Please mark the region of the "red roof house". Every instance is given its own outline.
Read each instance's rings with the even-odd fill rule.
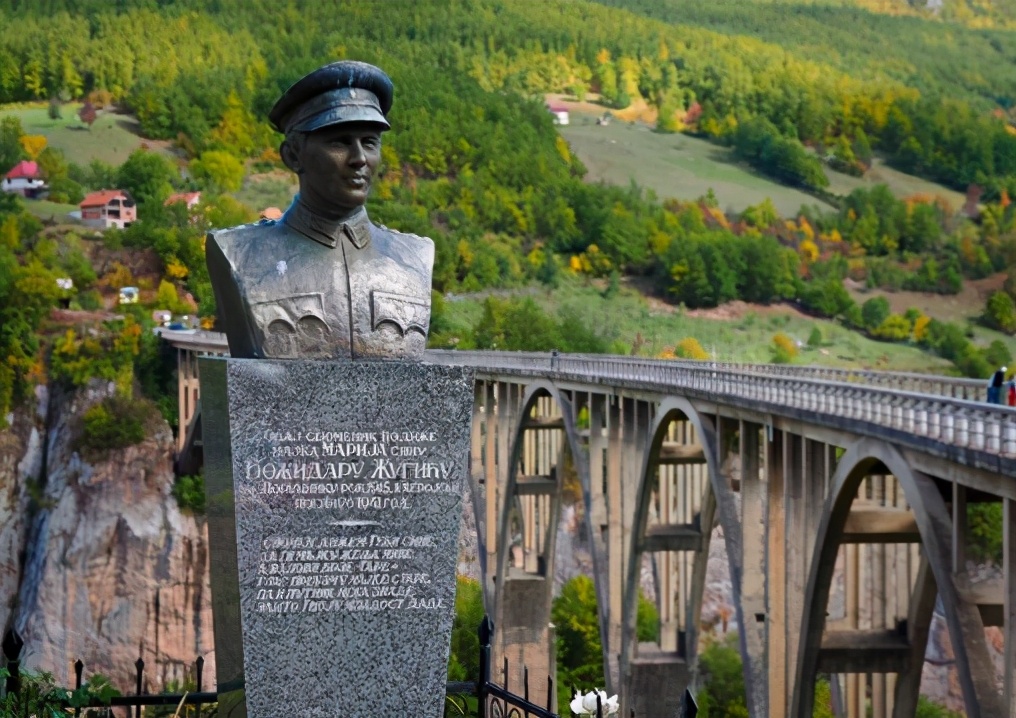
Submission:
[[[554,104],[548,104],[547,107],[548,111],[554,115],[554,123],[560,125],[569,125],[569,110],[567,106]]]
[[[36,162],[28,161],[20,161],[10,170],[6,173],[0,184],[0,191],[19,194],[27,198],[34,198],[47,187],[42,177]]]
[[[123,229],[137,220],[136,203],[127,191],[121,190],[103,190],[87,195],[80,204],[82,222],[91,226],[102,228],[117,227]]]

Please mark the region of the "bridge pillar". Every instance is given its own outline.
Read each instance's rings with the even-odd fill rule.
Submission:
[[[695,654],[710,535],[716,509],[710,474],[713,467],[715,433],[711,430],[703,434],[699,426],[708,420],[691,416],[693,409],[686,403],[669,400],[656,407],[644,402],[633,405],[634,423],[624,421],[624,434],[633,434],[635,442],[626,446],[640,447],[641,468],[638,477],[625,572],[624,618],[622,644],[622,712],[653,718],[676,715],[682,693],[689,684]],[[640,641],[637,630],[637,609],[646,568],[651,571],[660,619],[658,640]]]
[[[523,397],[521,384],[508,388],[508,403],[514,439],[506,451],[498,453],[498,459],[505,461],[506,480],[500,487],[501,499],[497,562],[496,643],[499,658],[507,659],[508,671],[506,679],[516,692],[523,692],[526,669],[533,678],[528,684],[528,699],[539,705],[555,706],[557,694],[549,695],[546,677],[556,673],[555,632],[550,619],[553,588],[555,542],[559,518],[564,451],[575,452],[574,408],[568,398],[549,386],[529,387]]]
[[[762,454],[760,440],[763,426],[742,420],[739,426],[741,470],[740,490],[741,495],[742,553],[741,615],[745,624],[741,627],[744,649],[751,660],[745,662],[746,668],[745,682],[748,706],[753,707],[759,716],[768,714],[768,686],[766,671],[766,541],[767,483],[762,476]]]
[[[1003,502],[1003,599],[1004,665],[1003,681],[1004,685],[1004,705],[1008,705],[1008,718],[1016,718],[1016,500],[1004,497]]]
[[[608,657],[612,654],[610,641],[611,631],[611,620],[620,621],[620,615],[610,613],[611,594],[608,564],[608,538],[609,532],[607,499],[608,491],[607,468],[608,436],[608,399],[604,394],[590,393],[588,400],[589,419],[588,440],[588,486],[583,487],[586,498],[587,524],[589,528],[594,568],[594,580],[597,597],[598,614],[606,684],[605,688],[609,694],[617,694],[619,689],[616,661],[610,661]],[[618,652],[615,647],[613,654]]]
[[[607,409],[606,499],[607,531],[608,618],[608,628],[604,649],[606,653],[609,672],[608,681],[614,686],[620,686],[620,668],[619,661],[622,639],[624,583],[623,556],[625,542],[623,532],[622,481],[623,443],[621,398],[611,397]]]
[[[788,655],[787,651],[786,606],[785,518],[784,488],[785,478],[785,432],[773,429],[766,445],[766,470],[768,482],[767,517],[767,613],[766,618],[769,716],[787,716],[787,673]]]
[[[178,422],[177,449],[178,454],[185,448],[187,430],[195,413],[200,392],[197,363],[197,353],[183,348],[177,348],[178,360],[177,364],[178,384]]]

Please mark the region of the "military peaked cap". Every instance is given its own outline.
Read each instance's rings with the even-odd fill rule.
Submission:
[[[354,122],[371,122],[390,129],[386,116],[392,104],[393,85],[389,77],[378,67],[360,61],[339,61],[323,66],[300,79],[285,92],[269,113],[269,120],[278,131],[285,133],[296,131],[309,132],[331,125]]]

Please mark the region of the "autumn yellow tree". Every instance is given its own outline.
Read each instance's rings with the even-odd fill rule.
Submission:
[[[39,155],[47,146],[47,138],[42,135],[22,135],[19,140],[24,151],[30,160],[35,160]]]

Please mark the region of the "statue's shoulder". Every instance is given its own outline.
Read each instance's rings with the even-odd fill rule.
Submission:
[[[411,252],[432,260],[434,252],[434,243],[431,238],[410,233],[402,232],[388,227],[382,224],[372,223],[375,234],[384,240],[387,244],[397,248],[401,252]]]
[[[239,248],[253,243],[271,238],[285,230],[285,225],[277,220],[264,219],[255,223],[246,224],[224,229],[212,230],[207,233],[207,239],[214,242],[226,252],[232,249]]]

